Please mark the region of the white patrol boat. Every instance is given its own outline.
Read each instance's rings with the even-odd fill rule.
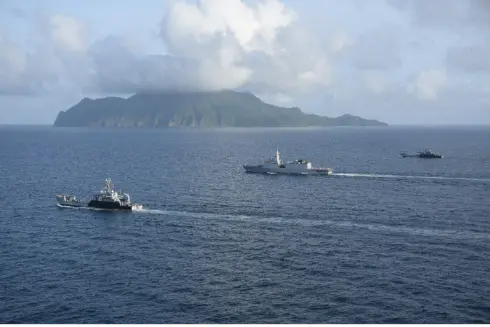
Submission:
[[[273,157],[265,160],[264,164],[254,165],[242,165],[246,172],[253,173],[287,174],[312,175],[329,175],[334,171],[330,168],[320,168],[312,167],[311,162],[303,159],[299,159],[294,161],[284,162],[281,160],[279,151],[277,148],[275,158]]]

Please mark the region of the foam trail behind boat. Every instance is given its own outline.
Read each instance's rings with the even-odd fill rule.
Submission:
[[[346,177],[352,177],[375,178],[381,178],[404,179],[418,179],[441,180],[453,180],[483,182],[490,182],[490,178],[474,178],[458,177],[436,176],[424,176],[402,175],[380,174],[358,173],[332,173],[331,176]]]

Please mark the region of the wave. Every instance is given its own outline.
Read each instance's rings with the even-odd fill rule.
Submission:
[[[344,177],[352,177],[375,178],[381,178],[404,179],[421,179],[438,180],[467,181],[486,182],[490,182],[490,178],[476,178],[458,177],[436,176],[426,176],[404,175],[377,174],[363,173],[332,173],[331,176]]]
[[[358,223],[350,221],[315,220],[281,217],[267,217],[243,215],[221,214],[216,214],[204,212],[174,211],[157,209],[143,209],[136,212],[141,213],[179,217],[184,217],[200,219],[219,219],[241,221],[251,221],[265,223],[291,224],[307,226],[330,226],[353,229],[365,229],[378,232],[388,232],[430,237],[441,237],[471,239],[490,239],[490,233],[486,233],[469,231],[461,231],[442,229],[421,228],[406,226],[397,226],[381,224]]]
[[[467,231],[461,231],[442,229],[421,228],[406,226],[397,226],[381,224],[358,223],[350,221],[340,221],[296,218],[280,217],[267,217],[247,215],[223,214],[218,214],[206,212],[178,211],[144,208],[143,209],[131,211],[135,214],[147,214],[189,218],[196,219],[217,219],[237,221],[249,221],[263,223],[289,224],[307,226],[330,226],[353,229],[362,229],[380,232],[388,232],[430,237],[441,237],[471,239],[490,239],[490,233]],[[58,207],[68,209],[83,210],[106,211],[103,209],[84,207],[74,207],[57,204]]]

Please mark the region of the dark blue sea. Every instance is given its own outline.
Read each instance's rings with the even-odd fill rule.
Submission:
[[[394,127],[307,129],[179,129],[157,130],[100,129],[0,126],[0,323],[490,323],[490,127]],[[57,207],[55,195],[68,192],[86,198],[103,187],[105,177],[111,177],[117,188],[129,193],[134,202],[142,203],[146,209],[140,212],[119,213]],[[291,176],[246,174],[241,164],[260,162],[266,157],[274,156],[277,145],[284,159],[308,158],[314,165],[334,168],[333,176]],[[444,159],[400,158],[399,151],[417,151],[427,146],[445,155]]]

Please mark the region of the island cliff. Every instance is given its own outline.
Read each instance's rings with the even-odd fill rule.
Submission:
[[[355,116],[347,115],[333,118],[303,113],[298,107],[284,108],[265,103],[251,93],[231,91],[218,91],[216,92],[174,92],[140,93],[134,95],[127,99],[115,97],[109,97],[98,99],[91,99],[85,98],[67,111],[61,111],[54,122],[54,126],[70,127],[164,127],[181,126],[204,127],[296,127],[319,126],[383,126],[388,124],[374,120],[370,120]]]

